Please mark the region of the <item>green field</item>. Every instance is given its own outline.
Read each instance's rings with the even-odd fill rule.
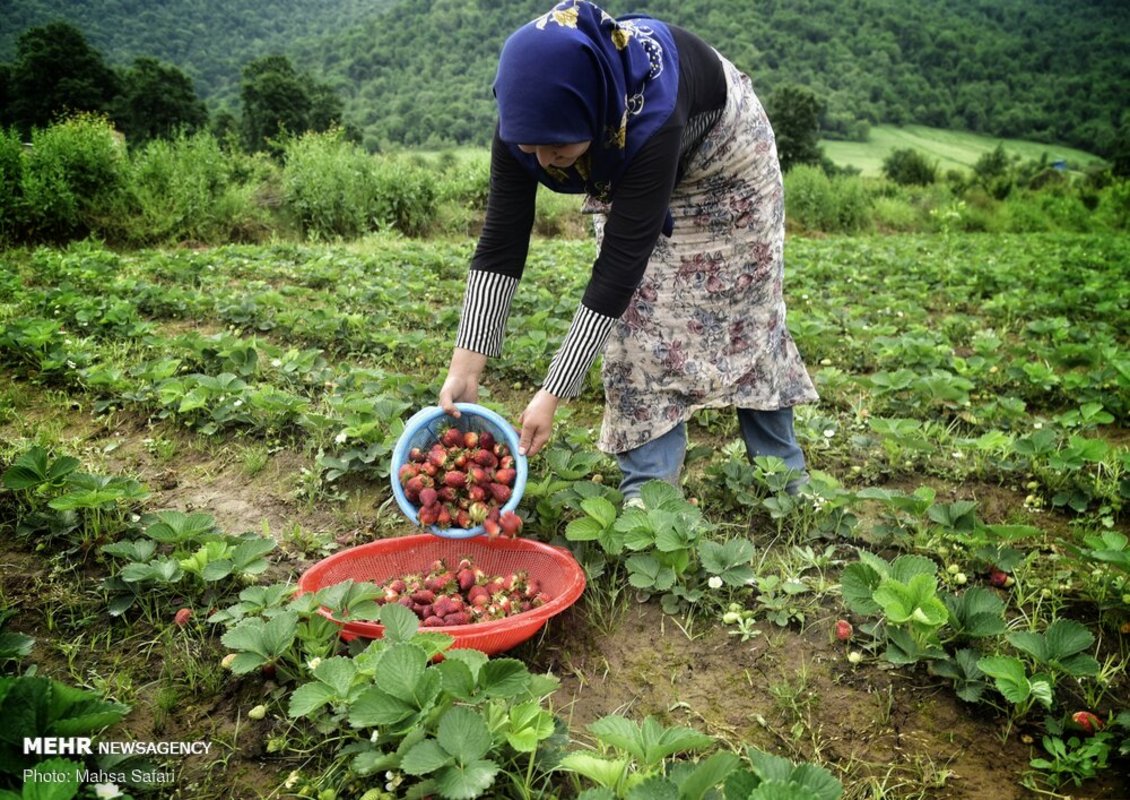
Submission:
[[[999,144],[1003,144],[1006,150],[1026,160],[1037,160],[1046,154],[1049,161],[1066,160],[1075,169],[1103,161],[1098,156],[1069,147],[1014,139],[1002,139],[978,134],[913,125],[902,127],[885,125],[872,127],[869,141],[865,142],[823,140],[821,144],[827,156],[837,165],[859,168],[864,175],[875,176],[881,174],[883,160],[893,150],[910,148],[921,151],[936,162],[941,171],[952,169],[970,170],[982,154],[992,151]]]

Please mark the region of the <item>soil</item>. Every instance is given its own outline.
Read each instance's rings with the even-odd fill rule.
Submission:
[[[803,625],[781,627],[764,620],[746,642],[721,625],[666,615],[656,602],[627,598],[615,614],[597,614],[584,601],[550,622],[538,637],[510,652],[538,671],[551,670],[562,682],[551,703],[578,740],[587,741],[586,725],[607,714],[654,715],[667,725],[686,724],[738,748],[749,746],[826,765],[844,781],[849,798],[936,798],[940,800],[1024,800],[1041,796],[1020,786],[1029,761],[1041,748],[1026,729],[1009,728],[1006,719],[962,703],[947,685],[921,669],[894,668],[875,656],[853,666],[847,659],[849,646],[830,635],[836,619],[845,613],[834,600],[811,610]],[[214,741],[210,755],[177,762],[178,780],[163,797],[179,799],[286,797],[279,785],[302,758],[268,753],[269,737],[284,724],[279,719],[247,720],[244,710],[273,696],[280,689],[258,677],[239,680],[220,672],[213,690],[184,691],[173,707],[161,712],[157,678],[183,668],[178,648],[187,647],[203,662],[217,663],[223,652],[216,638],[176,639],[140,620],[109,620],[97,604],[97,575],[82,570],[58,577],[21,542],[0,540],[0,598],[21,611],[8,628],[37,638],[31,658],[42,674],[113,692],[115,678],[134,708],[120,727],[132,740]],[[311,502],[295,497],[296,478],[313,457],[280,449],[255,476],[248,476],[231,443],[213,451],[197,449],[192,439],[136,419],[118,419],[112,428],[78,421],[71,415],[64,438],[76,440],[103,463],[84,463],[85,470],[134,475],[153,492],[145,507],[203,511],[213,515],[222,531],[316,531],[340,545],[413,530],[389,507],[376,507],[376,487],[357,487],[348,501]],[[939,493],[977,497],[987,521],[1004,520],[1015,503],[1001,487],[939,487]],[[1130,798],[1130,778],[1108,774],[1068,793],[1073,799]],[[293,580],[319,555],[289,547],[269,576],[271,580]],[[65,657],[67,641],[86,641],[108,627],[112,648],[91,647]],[[170,462],[157,458],[148,443],[156,434],[176,442],[176,457]],[[88,609],[88,616],[58,620],[51,604],[66,605]],[[33,419],[0,428],[8,442],[25,437]]]

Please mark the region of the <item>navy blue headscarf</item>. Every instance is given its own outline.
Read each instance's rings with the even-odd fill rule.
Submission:
[[[642,16],[614,18],[587,0],[566,0],[514,32],[503,46],[494,88],[499,108],[499,135],[522,165],[544,185],[558,192],[589,193],[602,200],[610,200],[617,181],[637,151],[669,117],[675,105],[678,88],[678,57],[670,31],[662,22]],[[591,140],[589,151],[568,169],[540,168],[535,155],[520,152],[518,145],[565,144]]]

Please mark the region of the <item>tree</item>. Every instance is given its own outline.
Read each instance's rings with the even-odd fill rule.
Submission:
[[[205,105],[196,95],[191,79],[175,66],[164,64],[152,57],[138,57],[123,77],[124,92],[119,99],[116,117],[127,139],[142,142],[155,138],[169,138],[179,132],[192,133],[206,125],[208,117]]]
[[[245,145],[250,151],[267,150],[278,154],[281,149],[271,143],[283,132],[295,135],[310,131],[323,132],[341,124],[343,104],[331,87],[295,70],[286,56],[272,55],[253,60],[244,68],[241,89],[243,112],[242,125]]]
[[[820,164],[823,153],[819,146],[820,128],[820,118],[824,111],[823,105],[812,90],[799,86],[791,85],[779,88],[769,98],[767,112],[774,128],[778,157],[783,171],[787,171],[797,164]]]
[[[935,183],[937,176],[937,168],[936,163],[930,163],[922,153],[911,148],[892,150],[882,163],[882,171],[887,178],[900,185],[929,185]]]
[[[100,53],[90,47],[79,30],[66,22],[54,22],[42,27],[28,29],[18,39],[16,60],[11,66],[8,83],[9,98],[3,120],[5,124],[14,125],[27,135],[33,127],[44,128],[62,115],[83,111],[107,113],[120,90],[120,82],[114,71],[105,64]]]

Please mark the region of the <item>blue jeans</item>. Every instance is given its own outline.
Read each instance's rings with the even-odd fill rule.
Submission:
[[[623,476],[619,488],[625,500],[638,497],[642,484],[650,480],[663,480],[677,486],[684,461],[687,442],[685,423],[679,423],[675,428],[635,449],[616,454]],[[795,436],[792,407],[773,410],[736,409],[742,436],[750,458],[757,456],[775,456],[781,458],[788,467],[805,476],[805,458]],[[790,489],[802,482],[803,478],[790,484]]]

